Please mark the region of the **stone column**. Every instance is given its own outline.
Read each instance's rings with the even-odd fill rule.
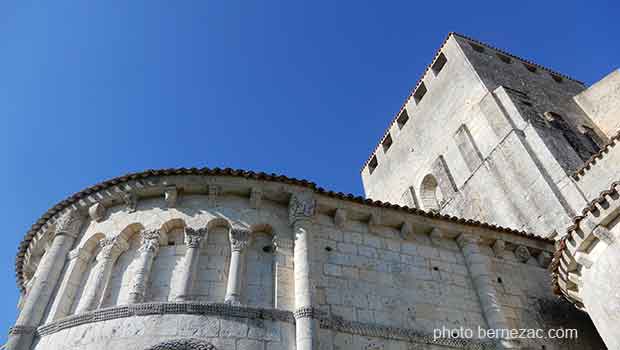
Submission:
[[[87,282],[84,293],[78,304],[75,313],[77,314],[92,310],[99,308],[102,302],[104,291],[109,282],[112,273],[113,267],[120,254],[127,250],[129,246],[128,242],[119,236],[114,238],[108,238],[104,239],[99,242],[101,249],[97,257],[97,261],[91,273],[91,277]]]
[[[481,251],[480,242],[480,238],[476,236],[467,234],[462,234],[457,238],[457,242],[464,256],[464,259],[482,308],[483,314],[490,329],[510,329],[509,325],[501,309],[499,297],[493,283],[493,278],[491,270],[492,261],[485,255]],[[503,339],[498,341],[499,349],[519,349],[517,341],[509,339]]]
[[[225,303],[235,305],[241,305],[241,287],[243,282],[245,250],[249,244],[251,234],[249,230],[237,228],[231,228],[230,230],[229,237],[231,245],[231,256],[225,301]]]
[[[85,272],[91,256],[88,251],[82,248],[69,252],[68,257],[68,265],[56,297],[52,305],[50,312],[51,320],[56,320],[65,316],[69,315],[75,296]]]
[[[289,205],[289,220],[293,228],[294,240],[294,279],[295,301],[295,309],[294,316],[296,320],[296,350],[314,350],[317,346],[317,337],[318,323],[314,314],[314,308],[312,302],[312,294],[310,260],[310,247],[309,236],[312,226],[312,220],[315,211],[316,203],[311,194],[294,194],[291,198]]]
[[[193,287],[197,272],[200,253],[200,246],[201,242],[206,236],[206,228],[196,229],[185,227],[185,240],[186,248],[184,260],[184,267],[182,271],[182,276],[178,284],[175,289],[176,301],[186,301],[190,300],[193,294]]]
[[[160,235],[158,230],[146,230],[141,232],[141,245],[138,251],[138,255],[136,263],[136,270],[130,285],[129,298],[129,303],[132,304],[143,302],[145,297],[147,284],[149,279],[153,261],[158,252],[160,244],[159,240]]]
[[[6,349],[13,350],[20,350],[29,349],[32,344],[35,329],[40,323],[62,272],[67,255],[79,233],[83,220],[76,211],[71,210],[66,212],[56,220],[53,240],[50,247],[42,258],[33,277],[34,282],[31,286],[15,325],[10,331]]]

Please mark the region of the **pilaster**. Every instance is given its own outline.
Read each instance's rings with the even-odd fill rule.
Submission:
[[[179,282],[179,284],[176,288],[176,301],[189,301],[193,295],[193,288],[197,273],[200,255],[200,247],[201,243],[207,234],[207,228],[194,229],[190,227],[186,227],[184,240],[186,247],[184,262],[184,267],[182,271],[182,277]]]
[[[34,282],[29,291],[15,325],[10,332],[7,349],[12,350],[29,349],[33,341],[34,331],[41,321],[62,272],[67,255],[79,233],[84,219],[74,210],[68,210],[55,221],[54,237],[50,247],[43,256],[33,277]]]
[[[241,288],[244,276],[244,263],[245,251],[250,243],[251,234],[249,230],[241,228],[230,228],[229,238],[231,246],[231,256],[227,287],[225,299],[225,303],[235,305],[241,305]]]

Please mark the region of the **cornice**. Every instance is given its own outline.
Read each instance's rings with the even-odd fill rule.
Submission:
[[[148,170],[140,172],[132,173],[101,182],[76,193],[55,205],[42,215],[29,230],[20,244],[16,259],[16,275],[18,287],[25,292],[23,276],[24,259],[28,248],[41,228],[53,221],[68,208],[75,208],[85,199],[102,191],[133,181],[145,180],[165,176],[175,176],[194,175],[210,177],[214,176],[243,178],[251,180],[282,183],[288,185],[304,187],[319,195],[372,207],[389,209],[403,213],[441,220],[457,224],[482,228],[525,237],[532,239],[549,243],[553,241],[530,233],[479,221],[441,214],[370,199],[340,192],[331,191],[318,186],[312,182],[280,175],[227,168],[175,168],[171,169]]]

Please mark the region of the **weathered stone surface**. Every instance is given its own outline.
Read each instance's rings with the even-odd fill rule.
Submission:
[[[379,167],[362,175],[368,196],[430,210],[430,214],[322,190],[312,183],[283,177],[230,170],[164,170],[129,176],[92,188],[60,204],[37,224],[19,252],[18,273],[23,288],[22,311],[10,334],[8,350],[104,349],[115,348],[139,349],[386,350],[490,349],[498,345],[481,339],[446,338],[432,339],[436,328],[551,328],[570,324],[580,331],[580,341],[570,344],[547,338],[517,342],[507,338],[503,348],[600,349],[603,345],[587,319],[574,317],[576,310],[562,310],[562,316],[548,318],[549,308],[540,307],[553,300],[547,268],[554,242],[529,234],[477,222],[436,215],[437,211],[535,231],[539,237],[562,226],[577,214],[597,184],[617,173],[614,147],[575,180],[566,172],[582,163],[593,145],[579,146],[589,136],[573,133],[566,125],[588,123],[587,116],[571,99],[586,88],[571,79],[558,83],[545,69],[535,74],[514,57],[508,64],[490,47],[483,54],[471,47],[469,39],[453,34],[440,49],[444,62],[440,72],[436,63],[422,79],[425,95],[417,92],[404,108],[415,123],[401,118],[390,130],[392,142],[389,153],[378,153]],[[618,347],[610,324],[617,324],[618,302],[613,294],[617,259],[617,219],[603,221],[589,220],[594,238],[573,237],[572,245],[602,243],[591,250],[580,249],[573,261],[565,261],[567,293],[582,302],[613,349]],[[591,205],[600,214],[606,214],[612,194]],[[608,300],[606,309],[593,306],[596,300]],[[580,263],[583,274],[574,273]]]

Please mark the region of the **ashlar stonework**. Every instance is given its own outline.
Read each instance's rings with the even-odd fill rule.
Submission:
[[[618,148],[618,73],[613,73],[590,88],[566,76],[458,34],[450,33],[361,172],[367,198],[328,191],[304,180],[242,170],[197,168],[149,170],[108,180],[77,193],[48,210],[26,235],[19,249],[16,264],[20,311],[5,348],[12,350],[144,349],[310,350],[571,349],[595,350],[620,348],[618,329],[618,243],[620,158]],[[450,330],[524,329],[577,329],[578,339],[461,336]],[[448,335],[436,336],[437,329],[448,329]]]

